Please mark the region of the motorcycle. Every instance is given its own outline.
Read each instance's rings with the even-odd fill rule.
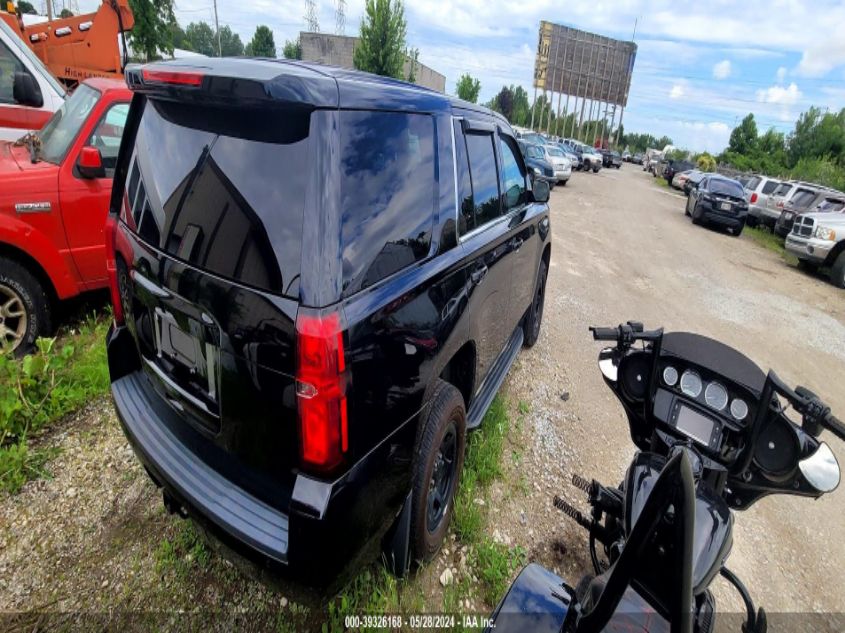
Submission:
[[[683,633],[709,633],[715,629],[716,603],[709,587],[719,574],[737,589],[745,607],[743,633],[767,633],[766,610],[756,609],[747,588],[725,565],[732,546],[733,511],[745,510],[767,494],[788,494],[816,498],[837,488],[841,476],[838,463],[828,444],[818,439],[823,429],[845,441],[845,427],[816,395],[804,387],[789,388],[772,370],[767,374],[742,353],[714,339],[692,333],[645,329],[641,323],[631,322],[614,328],[590,327],[595,340],[616,342],[599,353],[599,370],[627,414],[632,441],[638,449],[620,486],[608,486],[574,475],[571,483],[585,493],[591,510],[587,516],[556,495],[553,505],[588,531],[593,574],[587,574],[573,587],[545,568],[533,563],[522,570],[492,615],[487,630],[588,633],[613,630]],[[786,416],[790,406],[801,418],[800,425]]]

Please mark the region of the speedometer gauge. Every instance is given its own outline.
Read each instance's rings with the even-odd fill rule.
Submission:
[[[741,399],[737,398],[731,402],[730,409],[732,416],[736,419],[740,421],[744,419],[748,414],[748,407],[746,403]]]
[[[700,394],[702,390],[702,382],[700,376],[695,372],[691,370],[687,370],[682,374],[680,383],[682,392],[690,397],[697,398]]]
[[[717,382],[710,382],[705,390],[705,400],[708,406],[720,411],[726,407],[728,403],[728,393],[724,386]]]

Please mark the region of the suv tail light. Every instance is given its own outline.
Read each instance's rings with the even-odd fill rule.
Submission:
[[[181,70],[161,70],[146,68],[142,69],[142,76],[145,83],[157,83],[197,87],[201,86],[204,78],[204,74],[199,72],[192,72]]]
[[[346,373],[341,316],[337,311],[326,314],[299,312],[296,319],[297,352],[296,390],[302,463],[305,467],[320,471],[330,470],[340,464],[348,447]]]
[[[758,198],[758,194],[755,192],[753,192],[750,198],[750,203],[752,204],[756,203]]]
[[[116,241],[118,224],[116,216],[109,214],[106,221],[104,234],[106,251],[106,266],[107,272],[114,319],[116,325],[120,326],[124,325],[125,320],[119,285],[116,252]]]

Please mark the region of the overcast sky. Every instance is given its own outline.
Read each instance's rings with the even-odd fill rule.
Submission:
[[[638,51],[624,124],[626,130],[670,135],[679,146],[697,150],[721,151],[726,144],[733,125],[750,111],[754,113],[761,131],[771,126],[785,132],[791,130],[798,114],[812,105],[839,110],[845,103],[845,3],[841,0],[792,1],[788,0],[696,0],[590,0],[586,2],[474,0],[460,1],[415,0],[407,2],[408,44],[420,49],[420,61],[447,76],[447,92],[454,92],[456,79],[465,71],[481,79],[481,101],[489,100],[504,84],[520,84],[533,96],[531,84],[539,21],[544,19],[617,38],[631,39],[635,21]],[[246,0],[218,5],[220,24],[230,26],[246,44],[258,24],[266,24],[273,30],[277,48],[304,28],[304,0]],[[175,0],[177,18],[183,27],[192,21],[204,20],[213,24],[212,0]],[[335,32],[335,1],[316,1],[321,32]],[[357,35],[363,9],[363,0],[346,1],[346,35]],[[78,0],[82,11],[100,5],[96,0]]]

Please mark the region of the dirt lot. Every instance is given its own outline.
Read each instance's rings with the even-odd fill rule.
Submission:
[[[609,483],[619,481],[633,451],[622,410],[603,384],[594,360],[599,348],[586,332],[589,324],[611,325],[637,318],[649,326],[691,330],[719,338],[748,354],[764,368],[773,367],[789,384],[801,383],[822,394],[841,416],[845,411],[845,393],[841,388],[845,357],[845,293],[789,267],[778,256],[749,240],[693,226],[683,214],[683,197],[660,187],[636,166],[625,164],[622,169],[574,175],[568,186],[552,193],[554,243],[543,330],[538,346],[521,354],[503,390],[510,411],[522,410],[521,459],[507,467],[507,477],[527,482],[516,495],[507,481],[496,484],[490,496],[499,520],[486,528],[498,540],[524,548],[529,558],[553,567],[573,582],[589,566],[585,535],[551,507],[552,496],[559,492],[580,505],[581,499],[567,482],[573,471]],[[50,466],[55,478],[28,483],[19,495],[0,500],[0,611],[106,612],[123,611],[167,613],[218,610],[228,615],[258,611],[270,615],[275,628],[286,629],[285,614],[297,608],[319,610],[319,600],[284,582],[259,581],[194,542],[179,520],[164,514],[157,491],[144,475],[118,429],[108,400],[94,403],[48,440],[63,451]],[[730,566],[744,579],[757,603],[781,611],[845,611],[845,490],[815,502],[789,497],[769,498],[737,517]],[[445,563],[438,561],[413,579],[417,610],[438,611],[442,606],[438,576]],[[733,593],[717,582],[717,598],[722,607],[736,611],[740,605]],[[467,609],[485,612],[491,605],[474,601]],[[845,447],[833,442],[834,450],[845,457]],[[34,616],[19,621],[25,627],[35,623]]]

